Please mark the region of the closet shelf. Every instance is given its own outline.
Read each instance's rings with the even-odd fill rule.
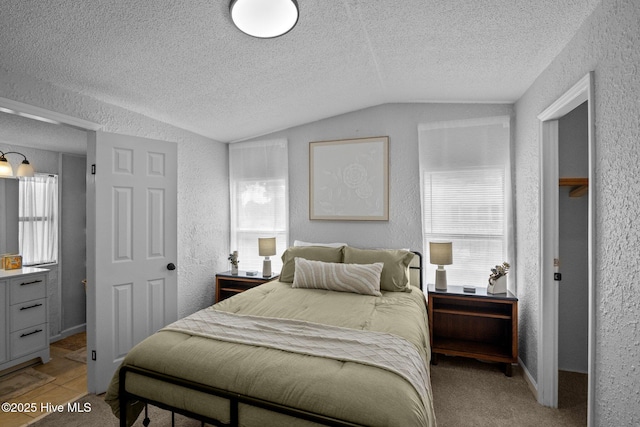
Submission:
[[[559,178],[559,186],[568,186],[572,187],[569,194],[570,197],[580,197],[587,193],[588,189],[588,178],[581,178],[570,177],[566,178]]]

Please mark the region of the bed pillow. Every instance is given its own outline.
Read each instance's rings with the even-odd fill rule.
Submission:
[[[347,246],[347,244],[345,243],[315,243],[296,240],[294,240],[294,242],[293,246],[297,247],[304,246],[312,246],[331,247],[336,247]]]
[[[301,246],[299,247],[291,247],[286,250],[281,257],[283,264],[279,280],[282,282],[292,283],[294,279],[295,265],[295,258],[298,257],[310,260],[339,263],[343,262],[343,246],[335,248],[331,247],[307,246]]]
[[[381,290],[400,292],[410,292],[411,288],[407,274],[407,269],[414,257],[414,253],[406,250],[385,250],[361,249],[350,247],[344,247],[344,263],[369,264],[383,262],[384,266],[381,277]]]
[[[383,268],[383,263],[365,264],[353,264],[335,263],[307,260],[296,256],[295,261],[295,272],[292,287],[297,288],[323,289],[335,291],[355,293],[364,295],[381,296],[380,289],[380,279]]]

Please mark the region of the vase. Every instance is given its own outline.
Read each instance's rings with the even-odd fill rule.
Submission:
[[[231,270],[231,274],[234,275],[238,275],[238,266],[236,265],[232,265]]]
[[[506,275],[500,277],[497,279],[489,279],[489,284],[487,288],[487,293],[492,294],[501,294],[507,292],[507,280]]]

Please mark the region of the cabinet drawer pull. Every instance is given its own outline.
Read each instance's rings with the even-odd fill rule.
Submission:
[[[35,331],[28,333],[22,334],[21,333],[20,338],[27,337],[27,336],[35,334],[44,331],[40,329],[36,329]]]
[[[25,307],[21,307],[20,310],[21,311],[29,309],[38,307],[44,305],[40,303],[35,304],[30,306]]]
[[[21,286],[29,285],[32,284],[40,283],[43,281],[41,280],[33,280],[35,281],[28,282],[24,282],[19,285]]]

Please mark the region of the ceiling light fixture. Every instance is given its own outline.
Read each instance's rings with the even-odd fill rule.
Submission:
[[[14,176],[13,169],[12,165],[8,161],[5,156],[8,154],[17,154],[21,155],[24,159],[18,168],[16,176],[21,177],[33,177],[35,172],[33,166],[29,162],[24,154],[17,152],[4,152],[0,151],[0,177],[5,177],[5,178]]]
[[[237,28],[241,31],[251,36],[258,38],[274,38],[285,34],[291,30],[296,24],[298,20],[299,14],[298,4],[296,0],[230,0],[229,9],[232,20]]]

